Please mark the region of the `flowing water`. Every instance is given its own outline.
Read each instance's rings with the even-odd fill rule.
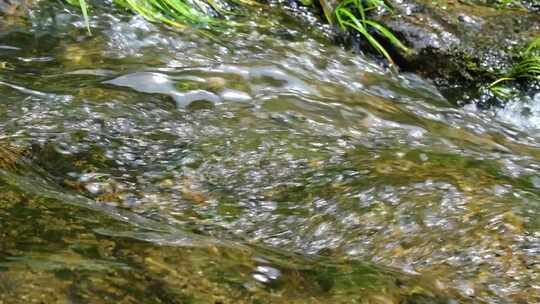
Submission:
[[[77,11],[47,0],[27,18],[4,18],[0,27],[0,303],[510,303],[540,303],[540,94],[496,110],[479,110],[471,106],[459,107],[445,100],[430,82],[415,75],[389,72],[368,59],[333,44],[311,24],[296,21],[293,15],[262,8],[250,22],[211,33],[195,28],[170,30],[135,17],[97,7],[92,13],[93,36],[87,36]]]

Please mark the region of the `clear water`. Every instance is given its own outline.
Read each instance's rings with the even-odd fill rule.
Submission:
[[[446,101],[429,81],[410,74],[395,74],[326,40],[312,25],[296,22],[294,17],[265,8],[257,12],[255,21],[210,34],[200,29],[171,30],[148,23],[142,19],[97,8],[92,14],[93,36],[88,37],[77,11],[61,9],[58,4],[44,3],[27,18],[0,20],[0,144],[0,303],[524,303],[540,303],[540,135],[539,95],[499,110],[481,111],[471,106],[459,108]]]

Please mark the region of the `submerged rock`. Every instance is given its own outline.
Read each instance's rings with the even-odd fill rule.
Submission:
[[[25,15],[29,5],[30,5],[31,1],[23,0],[0,0],[0,16],[6,15],[9,16],[21,16]]]

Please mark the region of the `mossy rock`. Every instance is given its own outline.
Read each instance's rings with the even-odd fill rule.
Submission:
[[[407,0],[405,1],[391,1],[395,10],[393,14],[378,17],[379,21],[388,27],[404,40],[406,44],[412,48],[413,52],[409,55],[400,57],[401,66],[405,69],[413,71],[435,80],[436,83],[443,86],[482,81],[491,81],[504,74],[512,65],[522,47],[540,34],[540,14],[528,10],[504,9],[449,0],[428,1],[424,0]]]
[[[478,87],[485,85],[506,74],[511,67],[519,60],[519,52],[533,39],[540,36],[540,16],[535,5],[522,5],[518,8],[513,4],[508,7],[502,7],[493,2],[478,0],[465,1],[451,0],[389,0],[388,2],[393,9],[392,13],[380,11],[378,15],[370,17],[391,30],[412,51],[408,54],[396,49],[381,36],[379,40],[390,53],[402,71],[414,72],[434,81],[439,88],[448,96],[449,88],[458,88],[459,92],[464,92],[464,87],[477,91]],[[347,41],[354,46],[359,46],[364,51],[370,51],[370,45],[359,35],[352,35],[352,42],[347,33],[338,31],[338,40]],[[334,0],[319,0],[324,11],[333,11],[340,1]]]

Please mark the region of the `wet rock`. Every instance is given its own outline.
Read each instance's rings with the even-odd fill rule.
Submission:
[[[394,32],[412,51],[408,54],[396,50],[383,38],[378,39],[385,46],[402,70],[416,73],[433,80],[446,95],[453,94],[451,88],[457,88],[458,94],[465,88],[477,89],[479,85],[484,85],[493,81],[506,73],[509,68],[518,60],[519,51],[534,38],[540,36],[540,15],[535,5],[526,5],[528,1],[518,7],[497,7],[493,2],[477,0],[468,1],[450,0],[433,1],[429,0],[388,0],[393,9],[393,13],[379,12],[377,16],[370,16]],[[323,11],[332,11],[340,1],[336,0],[320,0]],[[354,48],[357,44],[363,50],[368,50],[370,45],[359,36],[351,41]],[[343,32],[338,32],[338,40],[343,40]],[[517,6],[518,2],[511,4]]]
[[[440,86],[451,86],[457,84],[473,84],[477,82],[490,81],[505,73],[513,64],[520,49],[534,38],[540,34],[540,14],[532,11],[511,9],[503,9],[452,0],[435,1],[419,0],[391,0],[395,12],[390,15],[379,16],[377,19],[393,31],[413,50],[411,54],[399,57],[399,63],[406,70],[414,71],[433,79]]]

